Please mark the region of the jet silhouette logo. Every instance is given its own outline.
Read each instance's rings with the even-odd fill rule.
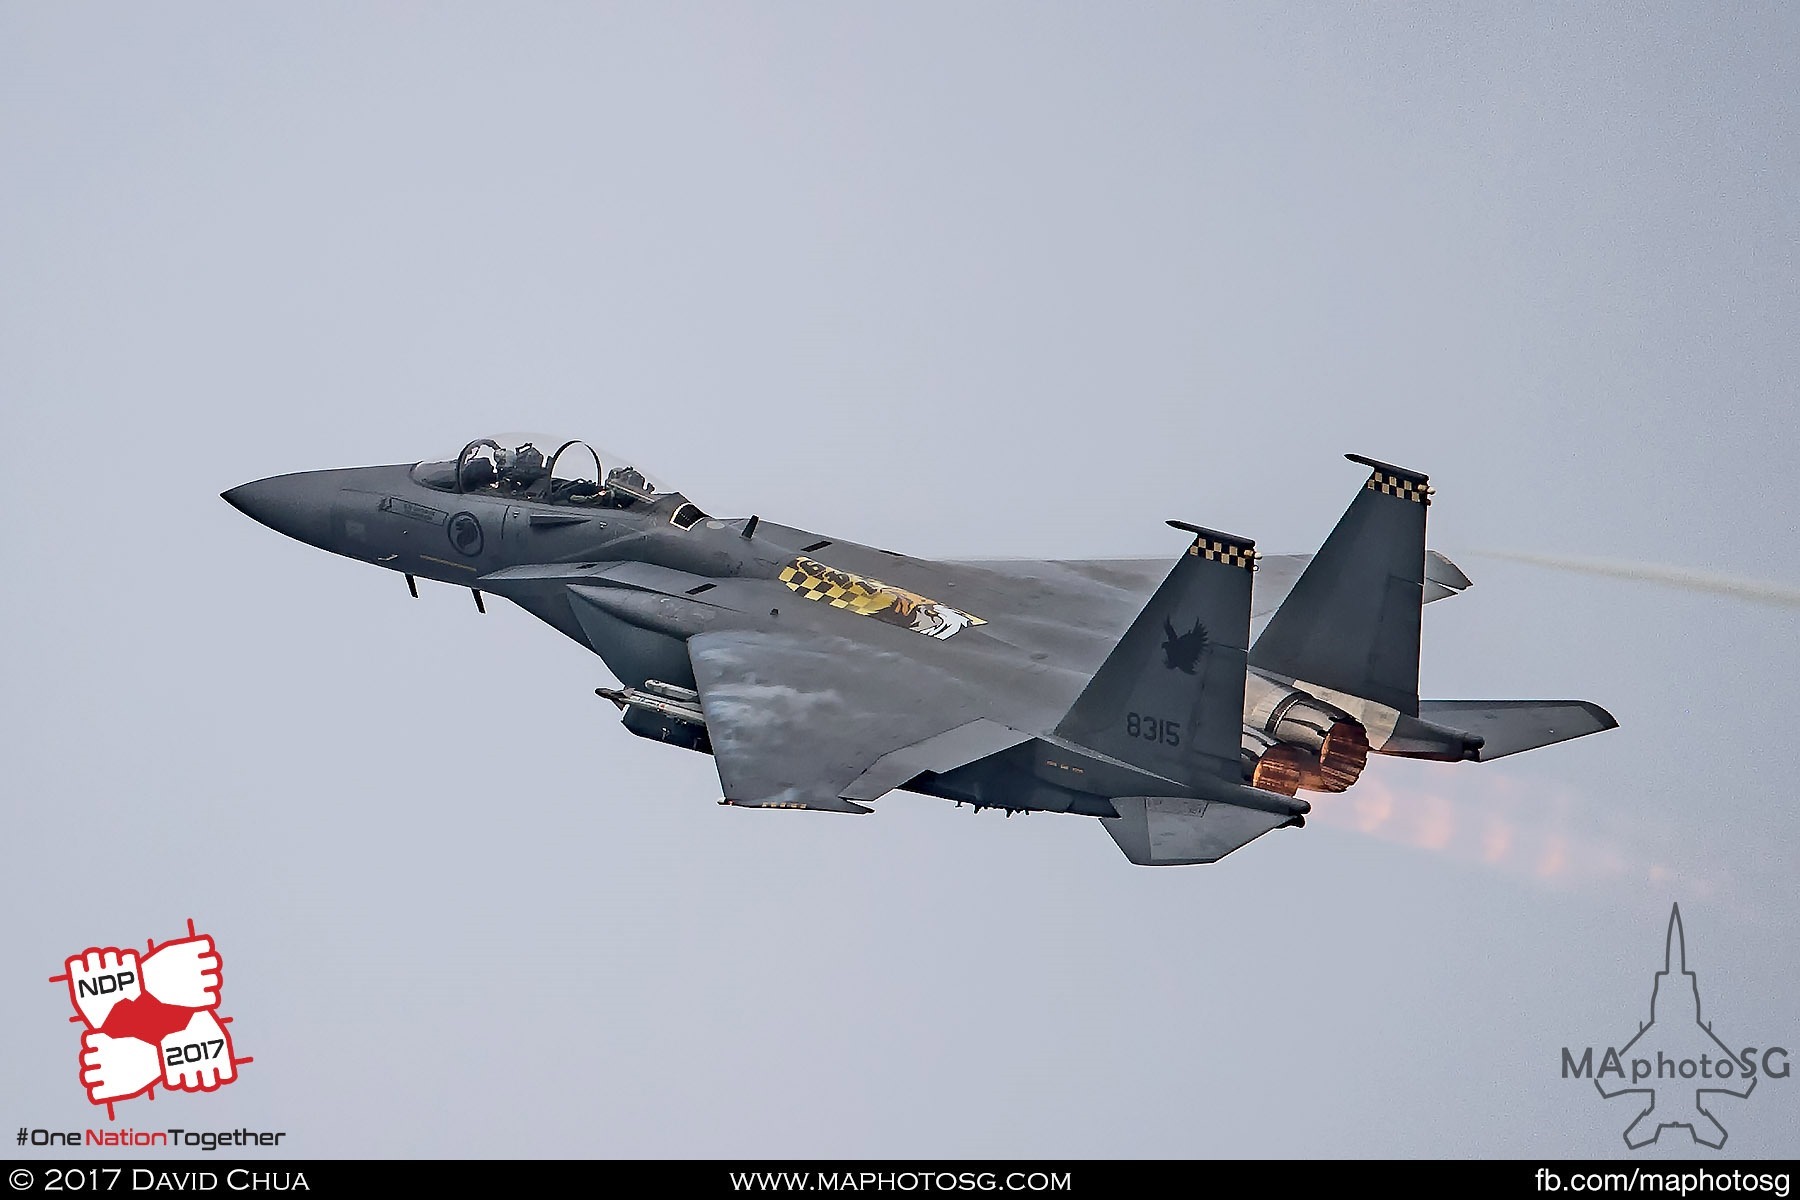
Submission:
[[[1622,1134],[1628,1147],[1637,1149],[1656,1143],[1666,1129],[1686,1127],[1695,1142],[1718,1150],[1729,1137],[1712,1106],[1717,1096],[1748,1098],[1757,1085],[1759,1075],[1784,1081],[1792,1070],[1784,1046],[1731,1048],[1714,1032],[1712,1023],[1703,1019],[1696,975],[1688,966],[1684,927],[1678,905],[1672,906],[1664,948],[1664,965],[1654,978],[1648,1022],[1640,1022],[1636,1034],[1622,1046],[1605,1048],[1595,1069],[1595,1047],[1587,1047],[1578,1060],[1567,1046],[1562,1049],[1562,1077],[1591,1078],[1600,1096],[1609,1100],[1628,1095],[1637,1097],[1644,1105]]]
[[[150,939],[145,950],[91,947],[66,959],[64,973],[50,978],[51,983],[66,983],[76,1014],[69,1020],[83,1025],[78,1077],[92,1104],[106,1106],[110,1120],[116,1103],[139,1096],[153,1097],[157,1084],[175,1091],[212,1092],[236,1079],[236,1068],[253,1060],[235,1057],[228,1018],[218,1015],[223,964],[211,937],[197,933],[190,919],[186,936],[158,944]]]

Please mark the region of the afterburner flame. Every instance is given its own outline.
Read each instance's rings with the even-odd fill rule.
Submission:
[[[1251,782],[1257,788],[1293,797],[1301,789],[1331,793],[1343,793],[1356,783],[1367,764],[1370,747],[1362,726],[1354,721],[1340,720],[1331,727],[1324,738],[1320,751],[1316,754],[1292,743],[1278,742],[1260,756],[1253,770]]]
[[[1661,859],[1645,838],[1634,841],[1632,827],[1624,826],[1609,836],[1589,826],[1593,805],[1572,793],[1493,772],[1447,779],[1444,772],[1458,769],[1447,765],[1403,789],[1388,777],[1365,775],[1353,790],[1341,796],[1325,795],[1314,799],[1308,825],[1344,830],[1419,850],[1437,853],[1559,888],[1591,888],[1632,883],[1680,884],[1695,896],[1706,897],[1720,892],[1713,875],[1680,869]]]

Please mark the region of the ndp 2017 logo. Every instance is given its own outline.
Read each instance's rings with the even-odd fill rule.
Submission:
[[[152,938],[142,954],[133,949],[91,947],[66,959],[64,973],[50,978],[51,983],[66,983],[77,1015],[69,1020],[83,1024],[78,1077],[92,1104],[105,1106],[111,1119],[114,1103],[139,1096],[153,1096],[155,1086],[191,1092],[211,1092],[236,1079],[236,1068],[253,1060],[235,1057],[227,1017],[219,1016],[223,964],[211,937],[197,932],[190,918],[186,936],[156,944]]]

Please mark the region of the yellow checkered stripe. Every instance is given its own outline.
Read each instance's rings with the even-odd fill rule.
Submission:
[[[1376,470],[1371,476],[1366,485],[1366,489],[1429,505],[1431,490],[1426,483]]]
[[[967,627],[987,624],[984,619],[915,593],[872,579],[858,576],[799,555],[778,577],[785,586],[805,598],[934,636],[948,625],[947,637],[954,633],[957,620]]]
[[[795,563],[783,569],[779,577],[783,584],[806,599],[868,615],[885,608],[893,603],[895,597],[869,582],[806,558],[798,558]]]
[[[1257,554],[1253,546],[1230,542],[1199,535],[1188,551],[1190,555],[1212,561],[1216,561],[1254,571]]]

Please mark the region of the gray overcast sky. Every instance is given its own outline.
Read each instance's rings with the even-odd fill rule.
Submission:
[[[0,3],[0,385],[11,487],[0,598],[6,774],[0,1015],[11,1032],[4,1115],[30,1127],[87,1127],[65,995],[44,980],[81,947],[175,935],[190,915],[219,939],[244,1076],[221,1093],[125,1104],[120,1125],[283,1128],[300,1155],[1583,1155],[1617,1153],[1634,1105],[1558,1076],[1559,1047],[1623,1042],[1645,1018],[1670,902],[1681,902],[1706,1014],[1729,1044],[1800,1046],[1796,612],[1472,556],[1479,549],[1655,562],[1798,584],[1800,13],[1791,4],[1582,6],[38,4]],[[1346,450],[1430,471],[1432,537],[1477,583],[1425,617],[1427,695],[1595,698],[1620,717],[1620,731],[1478,768],[1378,760],[1356,790],[1213,868],[1137,870],[1084,818],[1003,819],[897,794],[868,819],[718,809],[711,761],[631,738],[592,692],[603,664],[505,604],[479,618],[466,595],[331,558],[253,525],[216,498],[223,487],[286,470],[417,459],[516,427],[564,431],[625,451],[720,515],[752,513],[926,556],[1176,554],[1169,516],[1245,533],[1271,553],[1314,548],[1362,481]],[[1800,1078],[1716,1102],[1734,1155],[1800,1152]],[[1695,1150],[1677,1130],[1642,1158]]]

